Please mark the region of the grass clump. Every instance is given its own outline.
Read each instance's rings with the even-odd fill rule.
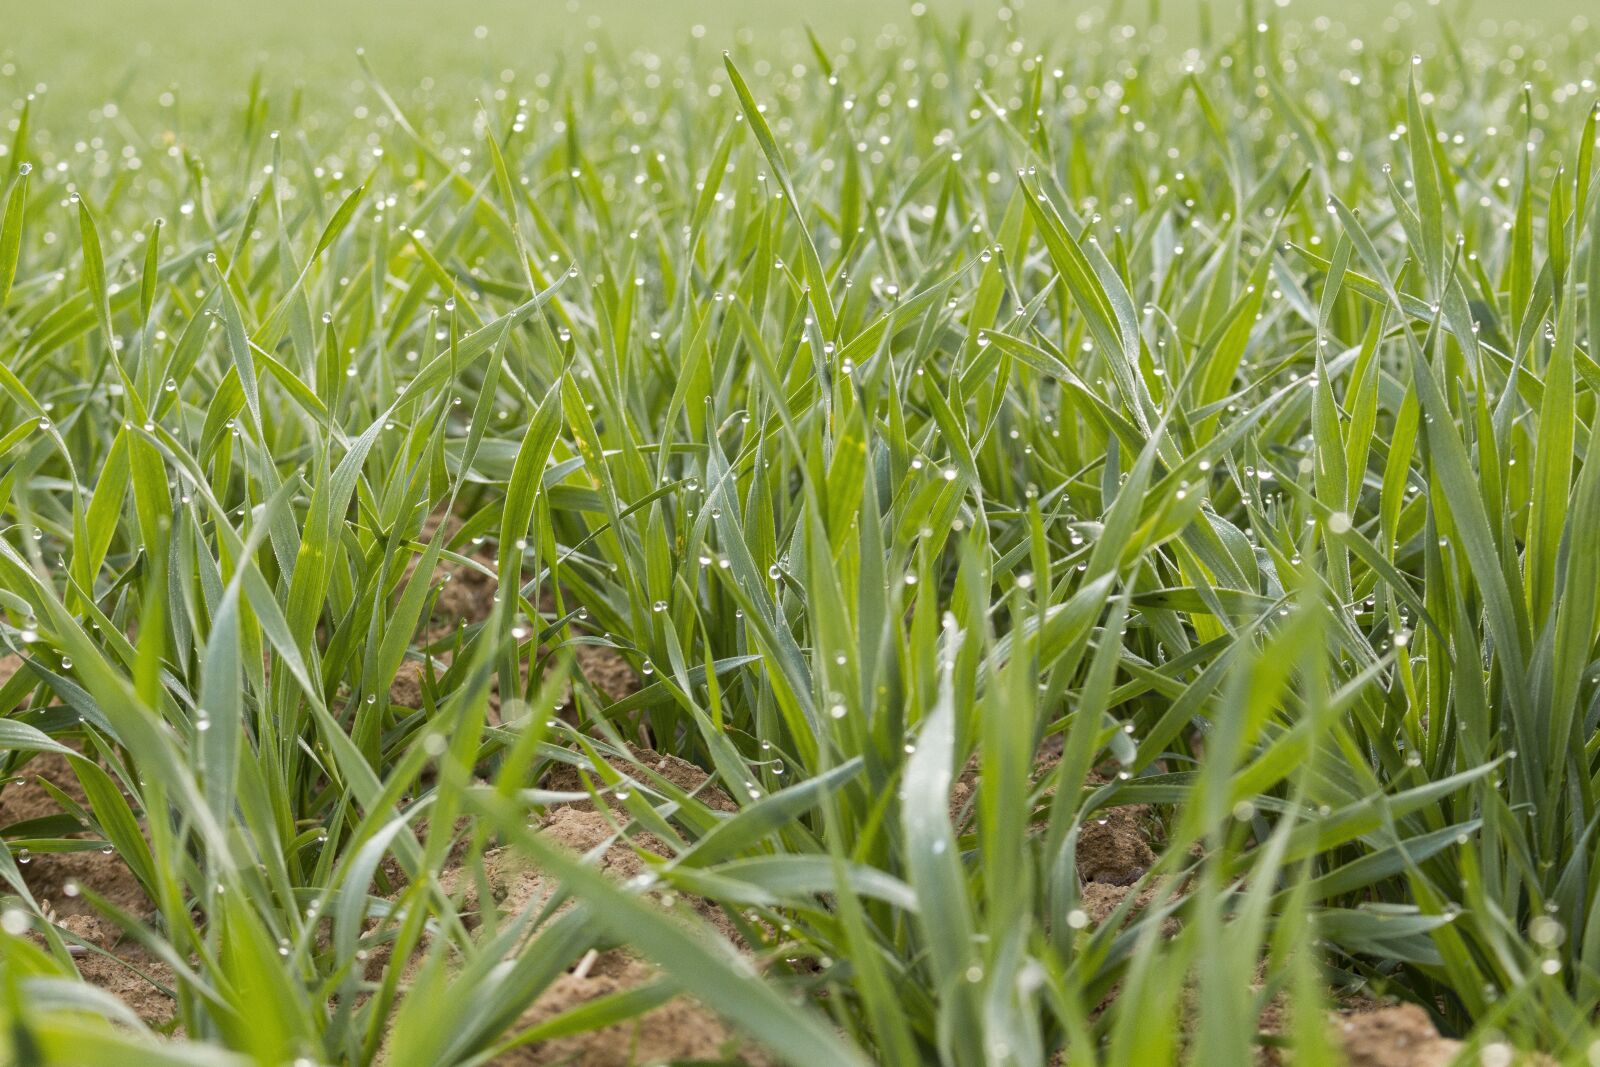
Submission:
[[[1600,460],[1594,456],[1600,270],[1593,34],[1476,40],[1451,23],[1366,42],[1274,12],[1184,50],[1091,15],[1069,37],[1007,17],[991,30],[920,14],[849,51],[826,36],[670,57],[592,49],[486,89],[473,105],[374,72],[339,93],[280,96],[260,77],[241,106],[190,107],[183,121],[50,114],[39,100],[11,104],[0,229],[0,773],[4,1042],[16,1062],[455,1064],[688,1060],[919,1064],[1338,1062],[1359,1050],[1328,1010],[1421,1021],[1404,1048],[1509,1063],[1515,1048],[1583,1062],[1600,991],[1596,788],[1600,679]]]

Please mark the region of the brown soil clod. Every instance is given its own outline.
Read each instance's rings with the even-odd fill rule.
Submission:
[[[621,1067],[685,1061],[758,1064],[768,1061],[748,1048],[717,1016],[687,998],[677,997],[635,1018],[597,1030],[520,1047],[494,1059],[495,1067],[533,1067],[560,1063],[574,1067]],[[641,987],[659,977],[655,969],[642,961],[614,952],[601,954],[581,975],[576,970],[557,979],[518,1021],[518,1030],[534,1026],[607,995]]]
[[[492,552],[467,545],[459,554],[475,560],[491,573],[485,573],[477,567],[446,561],[437,566],[432,577],[439,589],[428,629],[428,640],[435,641],[447,636],[460,625],[481,622],[492,613],[498,582],[492,575],[497,565]],[[447,531],[447,539],[455,537],[463,524],[459,517],[437,508],[424,521],[420,536],[424,540],[431,539],[442,525]],[[417,559],[413,558],[407,569],[408,579],[414,569]]]
[[[1111,808],[1091,818],[1081,827],[1076,853],[1079,877],[1087,883],[1103,883],[1115,886],[1129,886],[1138,881],[1155,862],[1155,857],[1139,824],[1138,813],[1134,808]]]
[[[422,663],[412,660],[406,660],[400,667],[390,685],[389,700],[393,704],[409,708],[421,708],[423,703],[423,685],[425,677],[425,668]]]
[[[640,681],[631,664],[617,650],[601,645],[577,644],[574,653],[576,668],[601,695],[613,702],[622,700],[640,689]]]
[[[464,565],[440,566],[435,578],[440,584],[440,590],[435,602],[433,615],[435,622],[443,625],[443,633],[447,633],[462,622],[469,624],[484,621],[492,612],[498,581],[474,567]]]
[[[1091,881],[1082,886],[1079,899],[1079,907],[1086,915],[1091,926],[1098,927],[1107,921],[1133,890],[1130,886]],[[1136,899],[1135,909],[1141,904]]]
[[[691,794],[712,810],[727,813],[736,812],[737,806],[724,790],[709,784],[710,774],[684,759],[629,744],[633,764],[618,757],[606,760],[612,768],[645,786],[649,784],[647,776],[640,771],[641,765],[680,789]],[[542,787],[555,792],[582,793],[585,789],[580,768],[570,764],[558,764],[547,773]],[[567,806],[582,809],[592,806],[588,800],[574,802]],[[613,796],[607,801],[614,806],[620,806]],[[598,785],[596,777],[592,773],[588,776]]]
[[[1147,810],[1142,804],[1103,809],[1091,816],[1080,829],[1076,851],[1079,878],[1086,883],[1100,883],[1112,886],[1130,886],[1137,882],[1155,862],[1142,822]],[[982,784],[979,757],[972,756],[951,785],[948,812],[959,833],[969,821],[975,808],[974,799]],[[1059,762],[1059,744],[1044,746],[1036,757],[1031,777],[1036,782],[1044,778]]]
[[[1425,1010],[1416,1004],[1404,1003],[1357,1014],[1335,1016],[1334,1027],[1351,1067],[1441,1067],[1454,1062],[1461,1048],[1461,1042],[1440,1036]]]

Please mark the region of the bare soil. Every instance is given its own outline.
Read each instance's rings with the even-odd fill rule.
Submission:
[[[74,959],[82,979],[119,997],[143,1020],[157,1026],[167,1023],[174,1015],[174,1002],[168,994],[174,983],[173,972],[110,922],[101,917],[78,890],[87,889],[139,919],[149,918],[153,908],[142,887],[118,854],[92,850],[61,853],[37,853],[18,866],[31,893],[58,925],[90,946]],[[82,788],[64,756],[43,753],[28,762],[21,775],[25,780],[0,788],[0,829],[17,823],[59,814],[59,803],[37,783],[46,780],[79,803],[87,804]]]
[[[695,1060],[758,1065],[770,1062],[736,1035],[720,1018],[686,996],[677,996],[650,1012],[610,1027],[516,1048],[493,1061],[502,1067],[567,1064],[577,1067],[611,1067]],[[602,997],[649,983],[659,977],[659,970],[622,948],[590,953],[578,960],[523,1013],[515,1029],[526,1029]],[[536,865],[509,849],[496,849],[484,855],[484,871],[498,911],[509,916],[538,905],[557,888]],[[538,832],[576,854],[587,854],[612,840],[624,820],[586,800],[555,806],[544,816]],[[635,747],[631,755],[683,790],[694,792],[715,810],[734,811],[732,800],[720,790],[709,786],[707,773],[678,758]],[[670,856],[671,849],[655,835],[643,833],[605,847],[595,866],[620,882],[648,873],[647,855]],[[652,897],[665,910],[691,913],[736,948],[745,943],[722,908],[698,897],[662,891]],[[445,889],[461,891],[465,909],[477,910],[475,879],[457,867],[441,874]],[[554,791],[581,791],[577,768],[562,766],[549,773],[543,786]],[[612,765],[638,778],[626,762],[618,759]]]
[[[1142,810],[1132,806],[1106,809],[1091,817],[1081,828],[1076,854],[1079,876],[1085,883],[1124,887],[1131,886],[1141,878],[1155,862],[1155,856],[1148,843],[1141,824]]]
[[[537,1067],[560,1064],[576,1067],[622,1067],[684,1061],[755,1064],[768,1062],[750,1049],[715,1016],[688,999],[679,997],[631,1021],[596,1031],[517,1048],[492,1061],[499,1067]],[[656,978],[656,971],[648,964],[616,951],[600,955],[581,975],[576,969],[558,979],[519,1020],[519,1028],[535,1025],[604,996],[642,986]]]
[[[1423,1008],[1415,1004],[1403,1003],[1334,1017],[1333,1026],[1352,1067],[1444,1067],[1454,1061],[1461,1049],[1461,1042],[1440,1036]]]
[[[629,750],[634,760],[685,792],[693,794],[709,808],[729,814],[738,808],[721,788],[706,786],[710,776],[704,770],[681,758],[630,745]],[[570,765],[561,765],[548,772],[543,786],[553,792],[582,792],[585,788],[578,768]],[[636,779],[642,777],[632,765],[622,759],[610,759],[609,764],[620,772]],[[591,802],[584,800],[568,805],[582,809],[592,808]],[[620,808],[615,798],[607,797],[608,803]]]
[[[459,552],[478,566],[445,561],[436,567],[432,578],[438,589],[431,616],[424,624],[424,641],[429,646],[448,640],[458,629],[484,622],[493,612],[498,585],[495,553],[487,546],[462,545]],[[602,645],[578,644],[572,648],[576,671],[610,703],[620,700],[640,689],[640,680],[629,663],[617,650]],[[421,708],[425,667],[417,660],[406,660],[391,686],[390,701],[404,707]],[[452,538],[463,524],[457,516],[436,513],[426,518],[421,535],[427,540],[443,525]],[[497,722],[502,698],[498,678],[491,680],[490,709]],[[540,605],[541,612],[554,612],[555,600],[547,593]],[[444,651],[437,658],[447,666],[452,658]],[[562,704],[571,705],[570,685]],[[521,680],[526,683],[528,675],[524,664]],[[549,650],[541,648],[538,655],[546,655]]]
[[[0,686],[6,685],[17,672],[23,668],[23,659],[19,656],[12,654],[0,654]]]

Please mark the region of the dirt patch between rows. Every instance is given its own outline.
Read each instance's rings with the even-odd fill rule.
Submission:
[[[174,1000],[150,980],[170,989],[176,979],[170,968],[100,915],[81,892],[86,889],[140,920],[147,919],[154,910],[141,885],[119,855],[94,850],[35,854],[18,863],[23,879],[48,918],[86,944],[74,961],[83,980],[118,997],[144,1021],[159,1026],[169,1022],[174,1014]],[[59,814],[61,805],[38,783],[44,779],[78,803],[87,805],[86,797],[66,758],[51,752],[32,757],[16,780],[0,789],[0,828]],[[79,833],[68,836],[79,840],[90,835]]]
[[[494,1059],[495,1067],[541,1067],[558,1064],[574,1067],[620,1067],[688,1061],[757,1064],[770,1062],[731,1032],[719,1018],[681,996],[630,1021],[600,1030],[514,1049]],[[659,976],[652,966],[617,953],[602,954],[584,973],[570,972],[557,980],[519,1020],[519,1028],[536,1025],[601,997],[643,986]]]
[[[704,770],[685,760],[630,744],[628,748],[632,762],[619,758],[607,758],[609,765],[620,773],[647,784],[638,767],[644,767],[685,792],[693,795],[712,810],[725,813],[734,813],[737,807],[727,793],[719,788],[707,785],[710,776]],[[584,792],[586,787],[583,782],[584,773],[576,765],[560,764],[548,771],[543,784],[546,789],[557,792]],[[580,799],[566,806],[582,809],[592,808],[592,802]],[[620,802],[613,796],[607,796],[607,803],[620,809]],[[592,774],[588,777],[599,784]]]
[[[80,976],[87,983],[114,995],[125,1004],[141,1019],[152,1026],[165,1027],[175,1016],[175,1002],[161,987],[173,989],[177,977],[167,964],[153,956],[114,925],[97,917],[75,916],[61,921],[61,925],[95,948],[74,959]]]
[[[544,1064],[572,1064],[576,1067],[604,1067],[700,1060],[756,1065],[769,1062],[714,1014],[686,996],[677,996],[651,1011],[609,1027],[513,1049],[493,1061],[501,1067],[531,1067]],[[521,1015],[514,1030],[523,1030],[608,995],[643,986],[661,977],[660,970],[621,947],[584,955]],[[536,866],[503,851],[485,858],[500,907],[509,914],[539,903],[556,887]],[[548,814],[539,833],[580,855],[600,846],[613,836],[616,828],[603,812],[564,806]],[[601,856],[596,866],[610,877],[625,883],[647,873],[648,867],[640,852],[667,852],[654,835],[638,834],[629,843],[615,842]],[[724,910],[700,897],[660,892],[652,898],[665,910],[693,913],[725,940],[743,945]]]
[[[619,701],[640,689],[640,681],[632,666],[618,650],[601,645],[577,644],[572,647],[575,670],[608,704]],[[389,702],[398,706],[420,710],[424,705],[425,685],[428,679],[427,667],[420,660],[408,659],[401,664],[390,684]],[[498,674],[489,681],[488,705],[494,721],[500,722],[499,712],[503,702]],[[447,650],[435,654],[435,680],[447,670],[453,655]],[[573,700],[570,681],[560,701],[561,708],[570,710]],[[528,681],[528,666],[525,660],[520,666],[520,682],[524,684]],[[572,715],[563,714],[570,722]]]
[[[771,1062],[716,1015],[681,994],[645,1013],[612,1026],[515,1048],[492,1061],[500,1067],[570,1064],[574,1067],[612,1067],[685,1061],[710,1061],[759,1065]],[[609,877],[625,883],[649,876],[650,856],[669,858],[672,850],[654,834],[636,833],[627,840],[614,840],[626,820],[615,797],[607,794],[605,811],[586,800],[552,806],[542,819],[537,832],[577,855],[601,850],[594,865]],[[660,970],[621,947],[588,953],[539,996],[520,1017],[512,1032],[524,1030],[603,997],[644,986],[662,976]],[[542,905],[560,887],[524,856],[503,847],[484,854],[483,871],[497,914],[512,916]],[[632,758],[720,812],[736,808],[727,794],[709,785],[707,773],[680,759],[630,745]],[[648,894],[663,910],[691,914],[736,948],[746,945],[724,909],[700,897],[665,890]],[[477,898],[476,878],[458,866],[442,872],[440,880],[447,892],[460,893],[463,910],[477,913],[484,905]],[[543,786],[554,791],[581,792],[579,769],[561,764],[548,774]],[[611,766],[639,781],[639,768],[615,757]]]
[[[498,915],[510,916],[542,903],[560,887],[533,863],[511,848],[495,848],[483,854],[484,871]],[[578,855],[588,854],[617,836],[620,823],[602,812],[575,804],[555,807],[543,817],[537,832],[550,841]],[[637,833],[606,846],[594,863],[595,868],[617,881],[626,882],[648,875],[653,858],[668,859],[672,850],[658,837],[649,833]],[[663,891],[654,898],[666,908],[688,908],[730,941],[739,941],[736,929],[720,907],[701,898]],[[476,914],[485,905],[477,899],[475,881],[467,870],[457,865],[441,871],[440,882],[447,892],[461,892],[463,909]],[[469,925],[478,926],[476,918]]]
[[[1080,826],[1075,855],[1078,875],[1085,894],[1093,892],[1098,901],[1121,900],[1126,894],[1111,891],[1134,886],[1156,862],[1146,829],[1150,813],[1147,805],[1122,805],[1097,810]],[[970,826],[975,810],[977,794],[982,785],[979,756],[971,756],[950,788],[949,814],[958,834]],[[1036,784],[1060,763],[1060,738],[1052,738],[1055,743],[1042,746],[1035,759],[1029,779]],[[1089,784],[1105,785],[1109,778],[1095,771],[1089,776]],[[1054,790],[1047,789],[1044,794],[1047,798]],[[1092,916],[1096,913],[1085,906]]]
[[[476,544],[462,544],[457,551],[471,563],[448,561],[436,565],[432,578],[437,591],[430,617],[424,622],[423,644],[430,648],[446,642],[461,628],[485,622],[493,613],[499,588],[497,573],[498,561],[486,540]],[[617,650],[602,644],[578,643],[571,648],[576,670],[608,703],[621,700],[640,689],[640,679],[627,659]],[[390,689],[391,702],[413,709],[423,706],[424,665],[409,659],[400,669]],[[420,537],[429,541],[442,525],[453,540],[464,525],[458,517],[435,512],[425,520]],[[497,677],[491,681],[489,705],[497,720],[502,698]],[[548,615],[555,610],[555,599],[547,591],[538,608]],[[446,669],[453,657],[444,649],[435,656]],[[561,702],[569,707],[572,701],[570,685]],[[416,563],[414,557],[406,571],[407,580],[412,576]],[[521,681],[527,682],[527,669],[524,665]],[[540,647],[538,656],[548,655],[549,650]]]
[[[96,912],[81,896],[67,894],[69,884],[90,888],[116,907],[136,913],[149,907],[149,900],[131,871],[117,854],[92,849],[85,851],[36,854],[18,862],[25,881],[42,906],[48,900],[59,916],[94,916]],[[81,785],[64,757],[50,752],[32,757],[17,777],[24,779],[0,788],[0,828],[61,813],[58,801],[38,783],[46,781],[79,804],[89,806]],[[69,839],[84,839],[91,835],[80,833],[67,835]]]
[[[1461,1050],[1461,1042],[1440,1036],[1425,1010],[1416,1004],[1404,1003],[1334,1016],[1333,1027],[1351,1067],[1444,1067],[1453,1062]]]
[[[1080,877],[1085,883],[1128,888],[1140,880],[1155,862],[1155,856],[1149,845],[1142,826],[1143,812],[1139,807],[1129,806],[1104,810],[1088,820],[1081,828],[1076,851],[1077,866]]]

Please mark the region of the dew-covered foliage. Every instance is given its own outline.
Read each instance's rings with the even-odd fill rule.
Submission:
[[[1112,16],[952,19],[914,6],[879,35],[739,36],[713,28],[637,51],[602,45],[537,56],[469,87],[376,53],[307,93],[240,69],[238,82],[66,110],[25,92],[13,56],[0,98],[0,1046],[14,1063],[442,1065],[683,1062],[918,1065],[1368,1063],[1362,1020],[1422,1019],[1404,1055],[1507,1064],[1524,1051],[1589,1063],[1600,984],[1600,500],[1596,34],[1580,22],[1539,31],[1415,13],[1362,31],[1268,7],[1179,39]]]

